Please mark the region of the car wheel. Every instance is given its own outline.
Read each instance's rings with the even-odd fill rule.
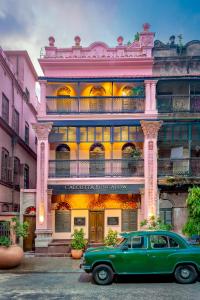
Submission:
[[[198,276],[197,272],[194,266],[190,265],[179,265],[176,269],[174,275],[177,282],[185,284],[189,284],[195,282]]]
[[[99,265],[94,268],[92,274],[94,282],[100,285],[107,285],[113,282],[114,275],[113,271],[111,267],[107,265],[102,265],[104,264],[100,265]]]

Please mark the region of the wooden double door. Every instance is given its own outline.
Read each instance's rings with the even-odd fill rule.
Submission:
[[[90,243],[102,243],[104,239],[104,211],[90,211],[89,214],[89,239]]]

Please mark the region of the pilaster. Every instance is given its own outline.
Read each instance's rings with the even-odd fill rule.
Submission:
[[[40,88],[40,103],[38,112],[38,116],[41,117],[46,115],[46,89],[47,81],[45,80],[39,80]]]
[[[142,210],[143,212],[144,219],[146,219],[153,215],[156,216],[157,214],[157,138],[158,132],[162,124],[162,121],[143,121],[145,120],[141,121],[141,125],[143,130],[145,139],[144,140],[144,170],[145,182],[144,199],[143,203],[144,205]]]
[[[146,94],[145,101],[145,113],[148,114],[157,114],[156,103],[156,88],[157,80],[145,80],[145,96]]]
[[[37,150],[37,177],[36,200],[36,232],[37,236],[36,241],[36,247],[44,247],[51,237],[52,233],[50,208],[49,201],[47,185],[48,175],[49,148],[48,139],[49,132],[50,132],[52,127],[52,123],[48,122],[49,123],[42,123],[32,124],[32,126],[35,131],[36,135],[38,139]]]

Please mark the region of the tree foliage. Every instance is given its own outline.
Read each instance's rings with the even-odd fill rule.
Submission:
[[[144,227],[149,230],[171,230],[172,228],[173,227],[169,224],[166,224],[162,222],[162,220],[158,217],[152,216],[148,219],[144,219],[146,220],[141,221],[140,226],[143,227]]]
[[[191,236],[194,234],[200,234],[200,188],[199,186],[195,186],[191,188],[189,188],[188,192],[188,196],[186,201],[188,210],[188,219],[182,230],[185,235]]]

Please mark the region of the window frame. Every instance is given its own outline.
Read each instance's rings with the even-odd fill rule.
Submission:
[[[3,92],[2,94],[2,118],[8,125],[9,123],[9,100]]]
[[[26,163],[24,166],[24,189],[29,189],[30,187],[30,180],[29,167]],[[26,171],[28,171],[27,175],[26,172]]]
[[[8,179],[9,175],[8,177],[9,163],[9,152],[6,148],[2,147],[1,156],[1,180],[4,182],[8,182]],[[5,154],[7,155],[5,158]]]
[[[29,145],[29,136],[30,138],[29,131],[29,126],[28,122],[25,122],[25,129],[24,140],[27,145]]]
[[[19,113],[14,107],[13,114],[13,129],[19,136]]]

